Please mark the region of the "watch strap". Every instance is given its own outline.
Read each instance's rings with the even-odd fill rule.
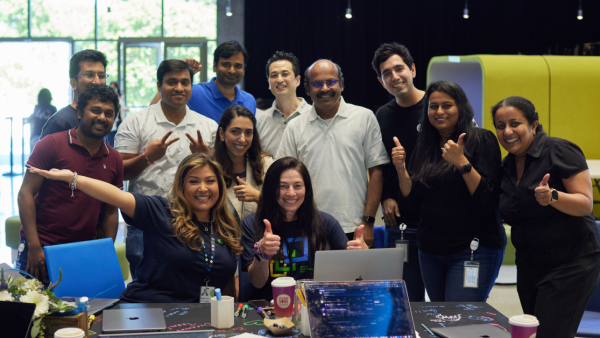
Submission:
[[[375,222],[375,217],[365,215],[361,218],[362,220],[362,221],[372,224],[376,223]]]

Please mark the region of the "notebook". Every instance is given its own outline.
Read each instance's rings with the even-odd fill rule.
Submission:
[[[2,324],[0,327],[1,336],[4,337],[27,338],[29,329],[31,325],[36,307],[36,305],[31,303],[25,303],[4,301],[0,301],[0,321]]]
[[[478,338],[482,337],[497,338],[511,338],[511,333],[492,325],[486,324],[478,324],[474,325],[469,325],[457,326],[434,328],[430,329],[442,337],[447,338]]]
[[[130,333],[152,331],[159,331],[166,330],[166,324],[162,308],[139,308],[135,309],[123,309],[107,310],[103,311],[102,331],[105,333]]]
[[[398,280],[402,279],[405,253],[403,248],[386,248],[388,249],[364,250],[337,250],[317,251],[315,255],[314,276],[314,281],[349,281],[372,280],[376,281],[389,280]]]
[[[390,338],[394,337],[415,338],[416,334],[405,283],[401,279],[391,281],[334,282],[306,282],[304,285],[310,325],[311,337],[367,337]]]

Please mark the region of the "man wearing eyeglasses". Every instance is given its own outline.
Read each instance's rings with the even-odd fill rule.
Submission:
[[[328,60],[318,60],[305,71],[305,89],[313,102],[313,107],[308,114],[304,114],[290,122],[284,133],[282,142],[277,152],[277,158],[292,156],[303,162],[307,167],[312,178],[316,204],[320,210],[331,214],[338,220],[349,239],[353,239],[354,233],[359,225],[364,225],[363,233],[365,242],[370,246],[374,240],[373,231],[375,216],[381,196],[382,188],[382,166],[390,162],[382,142],[380,129],[373,112],[365,108],[346,103],[341,95],[344,88],[344,79],[340,66]],[[366,176],[368,170],[370,179]]]
[[[71,104],[61,109],[50,117],[44,126],[41,133],[40,140],[47,135],[69,130],[79,125],[79,120],[77,117],[77,102],[79,94],[84,92],[90,84],[106,84],[107,76],[105,70],[107,62],[104,54],[95,50],[84,50],[74,54],[71,58],[69,68],[70,84],[74,92],[73,99]]]

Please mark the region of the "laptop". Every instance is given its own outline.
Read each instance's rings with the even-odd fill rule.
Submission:
[[[194,330],[192,331],[186,331],[164,332],[154,332],[134,333],[112,334],[100,334],[97,338],[111,338],[115,337],[136,338],[211,338],[215,330]]]
[[[103,311],[102,329],[103,333],[130,333],[152,331],[162,331],[166,330],[166,324],[162,308],[139,308],[135,309],[121,309],[107,310]]]
[[[372,280],[376,281],[389,280],[402,280],[405,252],[403,248],[388,248],[386,249],[362,250],[337,250],[317,251],[315,255],[314,276],[314,281],[351,281]]]
[[[482,337],[497,338],[511,338],[511,333],[504,330],[495,326],[487,324],[477,324],[475,325],[469,325],[457,326],[434,328],[430,329],[442,337],[447,338],[478,338]]]
[[[0,321],[2,324],[0,328],[3,337],[28,338],[28,332],[33,320],[34,313],[36,308],[36,305],[32,303],[24,303],[4,301],[0,301]]]
[[[394,337],[417,338],[405,284],[403,280],[393,280],[391,281],[333,282],[308,282],[304,284],[311,333],[311,337],[368,337],[389,338]]]

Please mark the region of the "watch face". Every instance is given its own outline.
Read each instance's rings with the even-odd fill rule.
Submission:
[[[556,190],[552,190],[552,200],[558,200],[558,191]]]
[[[472,164],[470,163],[467,164],[462,167],[462,172],[465,173],[470,173],[472,168]]]

